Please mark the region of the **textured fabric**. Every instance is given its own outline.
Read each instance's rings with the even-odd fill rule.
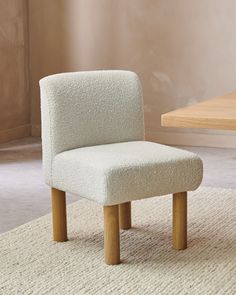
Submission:
[[[51,215],[40,218],[4,234],[0,235],[0,294],[5,295],[17,294],[22,295],[62,295],[152,295],[234,295],[236,288],[236,220],[235,216],[236,206],[236,190],[201,188],[189,194],[188,203],[188,248],[183,251],[173,250],[171,246],[172,224],[172,197],[168,196],[133,202],[132,207],[132,218],[133,228],[127,231],[121,231],[121,256],[122,264],[115,266],[107,266],[104,262],[103,233],[103,212],[102,207],[86,200],[82,200],[68,206],[68,232],[69,242],[59,243],[52,242],[51,221]]]
[[[190,152],[146,141],[133,141],[135,142],[119,143],[80,148],[68,151],[58,154],[54,159],[52,172],[53,186],[61,190],[70,192],[95,201],[104,205],[111,205],[138,199],[178,192],[194,190],[198,187],[202,179],[202,161],[194,154]]]
[[[142,93],[138,77],[135,73],[127,71],[89,71],[85,72],[66,73],[49,76],[44,78],[40,81],[41,97],[42,127],[43,153],[43,163],[46,182],[51,185],[51,170],[54,157],[59,153],[67,150],[85,146],[135,140],[142,140],[144,136],[144,132],[142,102]]]
[[[40,81],[41,93],[42,123],[43,165],[46,182],[53,187],[64,191],[73,193],[92,200],[104,205],[111,205],[138,199],[171,193],[193,190],[198,187],[202,179],[202,161],[192,153],[144,141],[144,130],[142,96],[142,92],[139,80],[135,73],[126,71],[92,71],[88,72],[67,73],[54,75],[44,78]]]

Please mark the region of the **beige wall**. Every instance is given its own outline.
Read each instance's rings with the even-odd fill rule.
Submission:
[[[31,87],[32,109],[32,121],[34,125],[40,124],[39,107],[39,96],[38,81],[40,77],[56,72],[105,68],[118,68],[134,70],[138,73],[142,81],[144,92],[146,130],[147,138],[169,143],[209,145],[218,146],[236,145],[236,140],[232,133],[220,131],[202,130],[167,129],[160,127],[160,115],[165,112],[231,91],[236,89],[236,36],[235,32],[236,24],[236,6],[234,0],[223,1],[219,0],[197,1],[181,0],[176,1],[156,0],[95,0],[58,0],[44,1],[30,0]]]
[[[140,0],[119,0],[117,4],[116,13],[116,40],[115,65],[119,68],[127,68],[135,71],[141,76],[144,92],[146,127],[147,138],[158,139],[163,142],[176,144],[219,145],[227,146],[232,144],[236,147],[235,133],[207,130],[195,130],[160,128],[160,115],[165,112],[235,90],[236,86],[236,6],[235,0],[209,0],[205,1],[189,0],[168,1],[164,0],[150,0],[146,1]],[[192,133],[203,133],[201,135]]]
[[[59,72],[84,70],[105,68],[112,68],[112,50],[111,33],[110,28],[112,24],[112,1],[102,0],[97,1],[87,0],[40,0],[30,0],[29,5],[29,23],[30,45],[30,62],[31,68],[30,72],[31,100],[31,113],[32,131],[35,135],[39,134],[40,114],[40,106],[38,80],[44,76]]]
[[[28,78],[27,74],[28,68],[27,55],[27,29],[26,24],[27,20],[26,13],[26,2],[23,0],[1,0],[0,3],[0,142],[1,142],[29,135],[30,133],[30,108],[27,82]]]
[[[168,1],[163,0],[46,0],[28,0],[29,6],[30,79],[31,115],[32,131],[34,135],[39,134],[40,118],[40,110],[38,81],[43,76],[59,72],[68,71],[116,68],[134,70],[139,74],[143,85],[144,93],[146,131],[147,138],[169,143],[223,146],[236,146],[236,136],[229,132],[206,130],[165,129],[160,127],[160,115],[164,112],[234,90],[236,86],[236,32],[236,5],[234,0],[209,0],[205,1],[187,0]],[[23,1],[4,0],[10,3]],[[14,98],[14,93],[9,96]]]

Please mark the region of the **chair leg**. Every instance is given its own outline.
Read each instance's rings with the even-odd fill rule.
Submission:
[[[119,221],[120,229],[127,230],[131,228],[131,202],[127,202],[119,205]]]
[[[104,240],[105,260],[106,264],[111,265],[115,265],[120,263],[120,246],[119,225],[119,207],[118,205],[115,205],[111,206],[104,206]]]
[[[177,193],[173,194],[173,248],[178,250],[182,250],[187,248],[187,192],[180,192],[182,193]]]
[[[66,201],[65,192],[54,188],[52,188],[52,207],[53,227],[53,237],[54,241],[61,242],[67,241],[67,231],[66,210]]]

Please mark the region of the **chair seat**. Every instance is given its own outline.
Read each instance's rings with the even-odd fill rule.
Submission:
[[[63,152],[57,155],[54,159],[52,167],[52,186],[60,190],[76,194],[92,200],[104,205],[112,205],[140,199],[185,191],[195,190],[200,185],[202,178],[202,162],[200,158],[194,154],[190,152],[167,146],[145,141],[134,141],[130,142],[118,143],[79,148]]]

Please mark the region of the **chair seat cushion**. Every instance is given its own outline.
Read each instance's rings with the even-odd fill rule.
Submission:
[[[68,192],[73,193],[92,200],[104,205],[112,205],[134,200],[173,193],[194,190],[200,185],[202,178],[203,171],[201,159],[193,153],[175,148],[146,141],[135,141],[129,142],[110,144],[79,148],[63,152],[59,154],[54,158],[52,170],[52,175],[53,187]]]

